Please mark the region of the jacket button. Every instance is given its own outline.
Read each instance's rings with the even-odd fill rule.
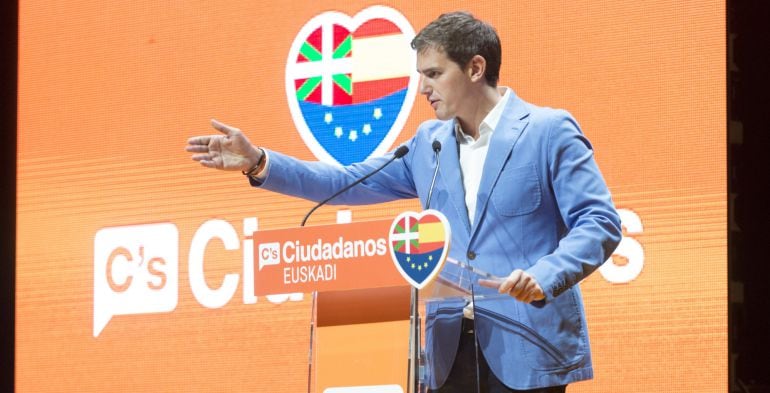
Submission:
[[[476,257],[476,253],[472,251],[468,251],[467,256],[468,259],[470,260],[474,260]]]

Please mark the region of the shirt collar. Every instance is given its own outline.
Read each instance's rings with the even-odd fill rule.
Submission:
[[[479,127],[479,140],[484,138],[487,135],[492,133],[496,128],[502,116],[503,111],[511,95],[511,89],[505,87],[501,88],[504,92],[501,98],[492,109],[485,117],[482,121]],[[463,133],[459,122],[455,121],[455,131],[457,140],[461,143],[472,143],[474,142],[473,138]]]

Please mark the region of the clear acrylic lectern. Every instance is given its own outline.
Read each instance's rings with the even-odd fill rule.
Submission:
[[[408,393],[418,393],[427,392],[430,387],[435,387],[437,381],[451,369],[451,356],[441,356],[441,349],[449,345],[442,344],[442,336],[455,340],[463,317],[473,318],[473,310],[477,302],[487,299],[512,300],[511,296],[498,294],[497,289],[479,285],[481,279],[501,283],[503,278],[492,275],[463,262],[448,258],[440,274],[430,283],[422,289],[412,291],[412,305],[417,304],[417,311],[412,310],[410,321],[410,354],[408,362]],[[475,341],[475,356],[473,361],[477,364],[480,356],[478,341]],[[476,388],[478,392],[479,383],[477,374]],[[442,331],[449,332],[445,336]]]
[[[440,274],[420,290],[408,286],[319,293],[313,293],[312,317],[309,328],[310,342],[308,361],[307,385],[309,393],[364,392],[393,393],[424,393],[439,380],[441,372],[447,372],[452,364],[438,364],[439,359],[446,363],[448,357],[441,354],[443,336],[456,341],[464,313],[469,317],[476,303],[491,299],[514,299],[507,295],[500,295],[496,289],[478,285],[480,279],[502,282],[503,278],[493,276],[466,263],[448,258]],[[374,374],[386,371],[388,375],[401,375],[397,381],[388,376],[381,384],[363,387],[352,383],[346,388],[328,380],[354,381],[365,375],[373,375],[370,380],[379,378]],[[376,346],[363,354],[350,352],[354,340],[364,340],[367,344],[378,342],[391,344]],[[340,350],[343,355],[332,358],[318,355]],[[478,361],[480,354],[477,342],[474,361]],[[348,374],[331,379],[331,374]],[[441,332],[456,332],[445,335]],[[398,355],[391,355],[394,349]],[[347,341],[341,346],[341,340]]]

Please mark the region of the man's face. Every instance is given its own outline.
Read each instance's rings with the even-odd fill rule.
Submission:
[[[470,77],[454,62],[448,58],[444,51],[428,48],[417,53],[417,71],[421,74],[420,93],[425,96],[434,110],[438,119],[447,120],[457,117],[462,117],[460,112],[464,109],[464,101],[468,96],[467,92],[471,85]]]

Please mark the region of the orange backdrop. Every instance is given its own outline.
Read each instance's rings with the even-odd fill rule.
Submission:
[[[311,160],[313,156],[294,128],[284,88],[284,72],[291,43],[307,20],[331,9],[351,16],[374,3],[390,6],[404,15],[416,31],[442,12],[464,8],[497,27],[503,43],[501,82],[529,102],[570,110],[595,146],[597,159],[619,208],[640,221],[625,233],[636,254],[614,258],[620,270],[643,259],[643,270],[627,282],[613,283],[598,271],[583,283],[594,355],[595,379],[569,388],[577,392],[723,392],[727,390],[727,320],[725,2],[720,0],[617,2],[599,2],[587,0],[374,2],[357,0],[304,2],[212,1],[21,0],[20,4],[16,299],[16,385],[19,392],[110,391],[244,391],[301,392],[306,386],[308,331],[311,307],[308,295],[251,299],[244,295],[244,239],[255,229],[295,227],[312,204],[248,187],[242,175],[202,169],[183,150],[187,137],[212,132],[207,122],[213,117],[242,128],[253,142]],[[174,307],[163,312],[113,316],[103,330],[94,335],[95,268],[99,253],[96,234],[105,228],[170,222],[178,232],[178,285]],[[195,232],[213,218],[231,226],[240,243],[230,250],[214,239],[205,250],[204,279],[210,289],[224,288],[225,276],[236,279],[235,293],[216,307],[202,305],[191,289],[190,256]],[[352,209],[353,221],[390,217],[418,205],[410,201]],[[420,122],[432,117],[431,108],[418,96],[396,144],[408,139]],[[315,224],[334,223],[337,208],[324,207],[311,218]]]

